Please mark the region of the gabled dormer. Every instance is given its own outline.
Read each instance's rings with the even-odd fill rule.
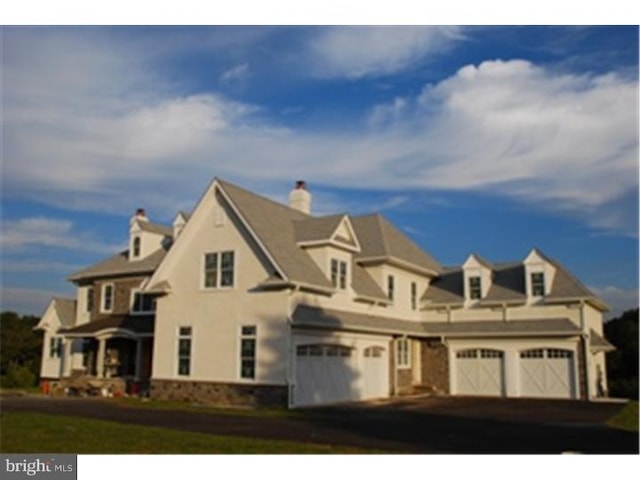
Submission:
[[[493,276],[493,265],[473,252],[467,259],[462,266],[463,274],[463,288],[465,301],[470,302],[476,302],[486,297],[492,284]]]
[[[182,211],[179,211],[175,217],[172,223],[173,229],[173,240],[177,239],[187,222],[189,218],[189,214]]]
[[[173,232],[171,228],[153,223],[151,223],[147,217],[144,209],[137,209],[136,214],[130,219],[129,254],[129,261],[137,261],[143,259],[165,246],[172,238]]]
[[[348,215],[335,215],[331,216],[309,218],[293,222],[297,246],[304,249],[310,256],[331,282],[333,288],[339,291],[349,291],[351,286],[353,277],[353,254],[360,252],[360,244],[349,219]]]
[[[529,301],[535,301],[548,295],[551,291],[556,272],[556,268],[550,260],[535,247],[523,261],[525,274],[525,284],[526,294]]]

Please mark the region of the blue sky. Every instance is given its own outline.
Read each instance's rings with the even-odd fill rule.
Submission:
[[[460,264],[473,251],[492,261],[521,260],[534,245],[558,260],[613,307],[615,313],[638,304],[638,27],[264,27],[3,27],[2,308],[40,315],[52,294],[71,295],[74,287],[64,279],[73,271],[108,256],[126,245],[128,219],[137,207],[145,207],[152,221],[169,224],[177,209],[191,210],[211,179],[216,175],[283,202],[295,180],[305,178],[313,195],[313,209],[316,214],[381,212],[443,264]]]

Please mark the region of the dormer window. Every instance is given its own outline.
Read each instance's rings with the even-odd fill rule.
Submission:
[[[481,276],[472,276],[468,278],[469,296],[470,299],[473,300],[481,299],[482,295],[481,280]]]
[[[531,291],[533,296],[545,296],[545,282],[544,273],[541,272],[531,273]]]
[[[133,247],[132,245],[133,251],[133,258],[137,258],[140,256],[141,246],[141,240],[139,236],[135,236],[133,240]]]
[[[345,291],[347,283],[347,263],[344,261],[335,259],[331,259],[331,278],[332,284],[334,288],[339,288]]]
[[[411,297],[411,309],[415,311],[416,309],[417,311],[417,283],[415,282],[411,282],[411,289],[410,293]]]

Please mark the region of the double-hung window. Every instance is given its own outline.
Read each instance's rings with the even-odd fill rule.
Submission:
[[[411,289],[410,293],[411,297],[411,309],[415,311],[416,309],[417,311],[417,283],[415,282],[411,282]]]
[[[94,288],[92,287],[88,287],[86,291],[86,312],[90,313],[93,311],[94,303]]]
[[[396,340],[396,353],[397,367],[403,368],[410,367],[410,359],[409,340],[406,338],[400,338]]]
[[[204,257],[204,288],[232,287],[234,284],[234,272],[235,256],[233,251],[206,253]]]
[[[241,327],[240,350],[240,377],[243,379],[255,379],[256,367],[256,349],[257,327],[254,325],[246,325]]]
[[[393,301],[394,299],[395,281],[394,276],[390,275],[388,275],[387,280],[387,293],[389,300]]]
[[[137,258],[140,256],[141,250],[141,239],[139,236],[135,236],[133,240],[133,258]]]
[[[112,312],[113,308],[114,300],[114,284],[105,284],[102,288],[102,312],[108,313]]]
[[[156,299],[154,296],[135,291],[131,294],[133,295],[131,311],[134,314],[151,313],[155,312],[156,308]]]
[[[476,300],[481,298],[481,276],[473,276],[469,278],[469,298],[472,300]]]
[[[347,284],[347,263],[344,261],[335,259],[331,259],[331,278],[332,284],[334,288],[339,288],[345,291]]]
[[[533,296],[545,296],[545,284],[544,273],[540,272],[531,274],[531,290]]]
[[[183,326],[178,328],[178,375],[183,376],[190,376],[191,357],[192,335],[192,327],[187,326]]]
[[[58,358],[61,356],[62,348],[62,338],[58,337],[54,337],[50,338],[49,350],[49,354],[50,358]]]

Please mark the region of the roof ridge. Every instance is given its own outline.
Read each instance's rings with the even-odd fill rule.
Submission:
[[[244,193],[260,199],[281,208],[298,214],[303,215],[308,219],[313,218],[319,218],[317,217],[303,212],[283,203],[277,201],[258,193],[254,192],[230,182],[224,180],[218,177],[215,177],[219,185],[223,186],[223,189],[227,186],[238,189]]]

